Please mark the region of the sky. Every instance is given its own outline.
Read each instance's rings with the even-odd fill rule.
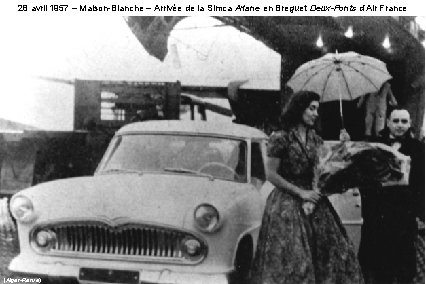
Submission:
[[[159,81],[174,81],[179,80],[185,85],[226,86],[229,81],[243,79],[250,80],[242,88],[279,89],[280,56],[260,42],[247,35],[229,26],[211,27],[222,23],[209,17],[190,17],[177,24],[169,39],[169,53],[163,62],[149,55],[136,39],[121,16],[76,16],[68,17],[48,16],[41,17],[27,16],[13,19],[13,28],[1,30],[2,42],[0,57],[2,68],[0,102],[0,118],[11,120],[47,130],[72,130],[74,89],[71,85],[35,79],[36,75],[68,80],[81,79],[96,80]]]

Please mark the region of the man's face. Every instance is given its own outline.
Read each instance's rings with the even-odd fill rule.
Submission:
[[[407,132],[411,125],[410,115],[409,115],[408,111],[404,110],[394,110],[390,115],[390,116],[387,121],[387,125],[390,131],[391,132],[389,133],[395,137],[400,137],[404,136],[406,132]]]

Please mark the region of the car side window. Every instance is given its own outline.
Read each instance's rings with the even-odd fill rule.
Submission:
[[[252,183],[254,182],[258,182],[260,181],[262,183],[266,181],[266,177],[265,172],[264,163],[262,155],[261,147],[260,143],[256,142],[252,142],[251,147],[251,177]],[[259,181],[254,181],[254,179],[256,179]]]

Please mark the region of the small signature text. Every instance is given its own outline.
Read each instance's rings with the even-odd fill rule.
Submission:
[[[41,278],[28,278],[24,277],[20,278],[15,278],[7,277],[9,278],[4,277],[3,279],[3,283],[41,283]]]

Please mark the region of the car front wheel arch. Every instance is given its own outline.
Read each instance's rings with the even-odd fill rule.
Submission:
[[[230,284],[243,284],[248,283],[250,270],[253,257],[253,241],[251,236],[244,236],[240,241],[237,248],[235,257],[234,262],[234,271],[230,274],[229,281]]]

